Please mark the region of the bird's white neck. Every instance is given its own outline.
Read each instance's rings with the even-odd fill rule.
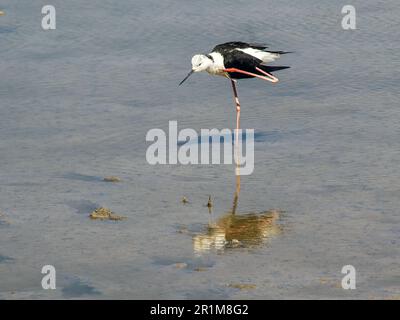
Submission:
[[[219,53],[217,52],[213,52],[208,55],[211,56],[213,60],[213,64],[210,65],[206,70],[209,74],[216,75],[220,75],[225,76],[225,72],[223,70],[225,69],[223,56]]]

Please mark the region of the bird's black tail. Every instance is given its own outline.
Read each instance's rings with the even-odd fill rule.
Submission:
[[[259,65],[258,67],[263,70],[269,73],[290,68],[289,66],[273,66]]]
[[[281,55],[286,54],[292,53],[294,52],[280,51],[276,51],[264,50],[267,52]]]

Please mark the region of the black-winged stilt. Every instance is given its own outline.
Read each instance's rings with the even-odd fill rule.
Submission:
[[[267,66],[266,63],[272,62],[279,58],[281,54],[289,53],[282,51],[268,51],[266,46],[257,44],[252,44],[241,42],[229,42],[220,44],[213,48],[211,53],[205,55],[201,54],[194,55],[191,61],[192,65],[192,69],[189,73],[179,84],[180,85],[192,74],[195,72],[207,71],[210,75],[219,75],[229,78],[231,81],[237,113],[236,120],[236,128],[238,133],[240,117],[240,105],[236,85],[236,79],[251,78],[256,78],[275,83],[279,81],[271,72],[289,68],[288,66]]]

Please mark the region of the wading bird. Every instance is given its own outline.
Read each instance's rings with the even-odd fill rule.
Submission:
[[[240,105],[236,85],[236,79],[251,78],[256,78],[275,83],[280,80],[272,74],[272,72],[289,68],[288,66],[267,66],[266,63],[272,62],[279,58],[281,55],[290,52],[278,51],[268,51],[266,46],[257,44],[252,44],[241,42],[228,42],[216,46],[211,53],[205,55],[201,54],[194,55],[191,61],[192,65],[192,69],[189,73],[179,84],[180,85],[192,74],[195,72],[207,71],[210,75],[219,75],[229,78],[231,81],[236,107],[236,128],[238,133],[240,117]]]

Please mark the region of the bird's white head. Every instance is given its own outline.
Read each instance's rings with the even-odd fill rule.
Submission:
[[[199,72],[207,70],[213,63],[213,60],[207,56],[202,54],[198,54],[193,56],[191,61],[192,65],[192,70],[195,72]]]
[[[214,64],[213,59],[209,56],[207,56],[202,54],[198,54],[193,56],[191,61],[192,65],[192,68],[188,75],[178,84],[180,85],[192,74],[195,72],[199,72],[207,70],[207,69]]]

